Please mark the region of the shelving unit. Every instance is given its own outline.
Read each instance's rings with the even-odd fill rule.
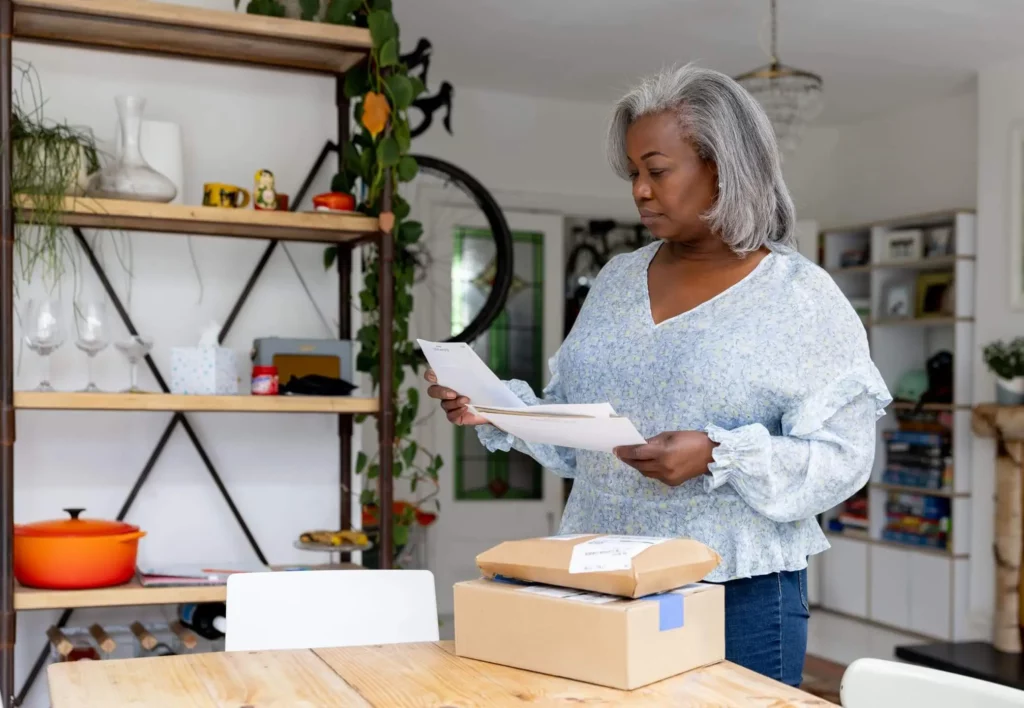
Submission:
[[[373,414],[379,411],[379,400],[374,398],[293,396],[192,395],[136,393],[78,393],[18,391],[14,396],[14,409],[104,411],[155,411],[210,412],[285,413]]]
[[[150,231],[162,233],[301,241],[314,241],[341,244],[350,244],[375,237],[378,220],[356,214],[277,212],[248,209],[226,209],[202,206],[66,197],[61,224],[70,227]],[[30,196],[16,195],[17,203],[30,214],[32,202]]]
[[[221,396],[183,396],[167,394],[87,394],[14,391],[14,271],[15,205],[31,210],[30,198],[11,194],[12,41],[23,40],[325,74],[336,78],[338,145],[348,140],[350,113],[343,89],[343,73],[366,57],[372,45],[369,30],[138,0],[0,0],[0,247],[0,513],[0,708],[10,708],[21,700],[45,664],[47,652],[43,650],[18,698],[14,686],[14,648],[17,611],[65,608],[59,626],[66,622],[72,608],[224,600],[225,587],[144,588],[134,582],[119,587],[84,591],[49,591],[19,587],[13,576],[14,462],[15,424],[17,410],[142,411],[175,413],[150,462],[151,466],[174,426],[182,425],[205,458],[186,416],[186,411],[326,414],[338,416],[340,489],[351,490],[353,414],[377,415],[379,436],[380,566],[387,569],[392,563],[392,444],[395,417],[392,408],[393,245],[390,180],[386,180],[381,220],[356,215],[215,209],[206,207],[77,198],[65,199],[63,221],[84,245],[81,228],[126,230],[271,240],[229,320],[233,320],[278,240],[309,241],[343,245],[338,254],[340,338],[351,339],[351,246],[371,240],[378,244],[382,266],[379,280],[381,384],[376,398]],[[341,528],[350,528],[351,500],[342,492]],[[222,485],[221,491],[248,536],[248,530]],[[115,302],[129,330],[133,331],[127,313]],[[144,470],[122,513],[145,478]],[[204,459],[217,484],[221,482],[208,460]]]
[[[865,323],[874,362],[894,396],[901,376],[913,369],[924,369],[927,358],[944,349],[954,354],[953,402],[924,404],[920,410],[942,416],[949,421],[953,479],[938,491],[887,482],[883,479],[886,463],[885,431],[897,429],[896,415],[914,411],[916,404],[895,401],[878,424],[875,462],[867,489],[868,532],[828,533],[832,549],[821,556],[821,607],[929,637],[955,640],[967,636],[967,596],[969,577],[971,480],[969,475],[971,450],[971,378],[973,366],[975,219],[973,213],[961,210],[823,231],[821,235],[823,266],[850,298],[871,300],[871,315]],[[903,495],[929,497],[950,505],[951,528],[945,548],[911,545],[883,538],[888,500]],[[886,285],[932,272],[951,273],[954,287],[953,310],[942,316],[899,318],[885,316]],[[890,232],[908,229],[928,229],[946,226],[952,229],[953,253],[893,263],[886,255],[885,245]],[[868,249],[869,262],[842,268],[841,257],[844,251]],[[839,507],[825,514],[825,522],[839,514]]]

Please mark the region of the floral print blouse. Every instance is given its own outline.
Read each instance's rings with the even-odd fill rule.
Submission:
[[[477,428],[481,442],[491,451],[517,448],[560,476],[575,478],[559,532],[694,537],[718,552],[723,561],[706,580],[721,581],[806,568],[808,557],[830,547],[815,518],[862,488],[870,477],[876,441],[876,422],[892,399],[869,354],[866,332],[858,315],[828,274],[791,249],[772,251],[741,281],[705,303],[657,325],[652,319],[646,269],[661,244],[657,242],[632,253],[616,256],[601,271],[568,338],[550,362],[551,378],[540,399],[522,380],[505,382],[525,403],[609,403],[647,438],[666,431],[703,430],[718,444],[707,474],[674,487],[645,477],[610,454],[527,443],[486,424]]]

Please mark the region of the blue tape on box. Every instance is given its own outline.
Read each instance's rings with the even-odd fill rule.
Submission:
[[[536,584],[529,582],[522,581],[515,579],[510,578],[500,575],[496,575],[491,578],[492,581],[508,584],[522,586],[530,586]]]
[[[670,592],[641,598],[646,601],[657,601],[659,605],[659,631],[666,631],[684,627],[684,595]]]

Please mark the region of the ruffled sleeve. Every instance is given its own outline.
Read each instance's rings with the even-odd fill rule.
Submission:
[[[775,521],[786,522],[809,518],[837,505],[865,485],[871,473],[876,437],[875,425],[892,399],[877,369],[869,359],[804,397],[800,403],[782,416],[782,435],[773,435],[761,424],[744,425],[730,430],[711,424],[704,430],[716,445],[712,453],[713,460],[705,477],[705,490],[711,492],[728,483],[752,508]]]
[[[574,477],[576,470],[576,457],[575,450],[557,446],[528,443],[491,425],[481,425],[476,428],[480,443],[491,452],[517,450],[532,457],[544,467],[563,477]],[[515,379],[504,382],[507,387],[528,406],[566,402],[558,372],[558,354],[549,361],[551,377],[543,392],[543,398],[538,397],[527,382]]]

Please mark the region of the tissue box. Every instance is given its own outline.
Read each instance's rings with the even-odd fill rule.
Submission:
[[[483,579],[454,584],[455,648],[458,656],[630,691],[683,672],[722,661],[725,657],[724,589],[721,585],[695,584],[646,598],[632,599],[544,585]]]
[[[223,347],[176,347],[171,350],[171,392],[177,394],[204,395],[233,395],[238,393],[239,383],[235,352]]]

